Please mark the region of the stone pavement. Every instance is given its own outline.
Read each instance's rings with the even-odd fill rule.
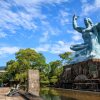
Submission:
[[[0,88],[0,100],[26,100],[20,96],[12,97],[5,96],[5,95],[9,90],[9,88]]]

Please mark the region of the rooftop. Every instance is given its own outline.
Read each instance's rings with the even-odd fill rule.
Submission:
[[[3,70],[5,70],[5,66],[0,66],[0,71]]]

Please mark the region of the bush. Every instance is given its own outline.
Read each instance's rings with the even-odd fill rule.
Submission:
[[[59,80],[57,79],[50,79],[50,84],[54,84],[53,85]]]
[[[50,81],[49,83],[49,80],[43,81],[43,80],[39,82],[43,85],[49,85]]]

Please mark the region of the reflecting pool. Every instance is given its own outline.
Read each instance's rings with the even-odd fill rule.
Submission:
[[[93,92],[79,91],[75,91],[62,89],[50,88],[41,88],[40,96],[44,99],[42,100],[100,100],[100,92],[98,93]]]

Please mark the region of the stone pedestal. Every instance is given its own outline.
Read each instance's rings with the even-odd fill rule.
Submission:
[[[61,87],[62,84],[70,83],[73,83],[76,77],[79,76],[79,77],[83,76],[83,78],[86,77],[88,79],[100,79],[100,59],[92,59],[85,61],[74,64],[69,65],[65,65],[64,68],[63,72],[60,77],[59,80],[58,85],[59,83]]]
[[[70,78],[74,79],[76,76],[80,75],[84,75],[88,78],[90,79],[93,78],[100,78],[100,59],[92,59],[82,62],[70,65],[68,66],[71,67],[71,71],[72,77]]]
[[[39,78],[39,71],[37,70],[29,70],[28,73],[28,92],[36,96],[39,96],[40,85]]]

